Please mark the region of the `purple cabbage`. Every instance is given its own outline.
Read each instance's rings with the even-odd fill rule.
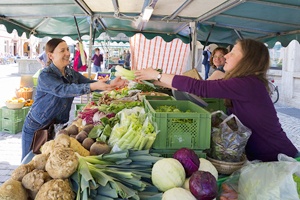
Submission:
[[[200,161],[197,155],[193,150],[186,148],[181,148],[174,153],[173,158],[177,159],[182,165],[183,166],[185,170],[186,176],[187,177],[191,176],[194,173],[192,172],[198,171],[200,163]]]
[[[189,182],[189,188],[191,192],[195,197],[198,200],[211,200],[217,197],[218,193],[218,189],[217,182],[216,178],[209,172],[203,171],[195,171],[191,176]]]
[[[108,118],[116,117],[114,116],[117,114],[114,113],[109,113],[105,116]]]

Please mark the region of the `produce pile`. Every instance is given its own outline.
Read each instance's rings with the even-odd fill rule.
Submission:
[[[41,154],[35,155],[29,163],[20,165],[12,174],[10,179],[5,182],[0,188],[0,199],[20,200],[31,199],[41,200],[46,199],[62,199],[66,200],[79,199],[85,200],[92,199],[159,199],[174,200],[176,195],[180,199],[200,199],[205,196],[209,199],[213,199],[217,193],[216,178],[217,174],[216,170],[210,162],[202,158],[199,158],[192,150],[184,148],[179,150],[174,154],[174,158],[162,158],[159,154],[149,153],[149,150],[124,150],[96,155],[90,157],[90,151],[86,150],[76,139],[68,135],[67,131],[71,129],[67,129],[58,133],[55,139],[47,142],[41,147]]]

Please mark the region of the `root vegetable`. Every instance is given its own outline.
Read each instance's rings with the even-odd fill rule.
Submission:
[[[91,145],[90,150],[90,155],[98,155],[108,153],[111,151],[111,147],[106,144],[105,142],[98,141],[96,142],[95,142]]]
[[[71,148],[80,155],[83,156],[89,156],[90,154],[90,152],[84,148],[82,144],[78,142],[75,138],[70,137],[70,142],[71,140],[70,147]]]
[[[29,162],[31,163],[23,164],[22,164],[13,171],[11,175],[11,179],[19,181],[21,181],[24,176],[35,169],[34,168],[33,162]]]
[[[64,134],[61,134],[57,136],[54,141],[55,141],[55,147],[70,147],[70,142],[71,144],[70,138],[69,136]]]
[[[75,195],[71,188],[70,184],[68,180],[69,179],[62,180],[64,179],[53,179],[42,185],[42,186],[37,194],[35,199],[40,200],[54,200],[58,199],[65,200],[73,200],[75,199]]]
[[[51,141],[47,141],[41,148],[41,153],[49,156],[53,151],[54,149],[54,144],[55,144],[54,140],[49,140]]]
[[[55,134],[58,135],[62,134],[69,135],[68,131],[65,129],[63,129],[59,131]]]
[[[48,173],[43,170],[40,170],[36,169],[31,172],[25,175],[22,180],[22,184],[25,188],[30,190],[34,192],[38,192],[38,191],[44,183],[50,180],[51,180],[51,178]]]
[[[33,164],[35,169],[44,170],[45,170],[45,166],[48,158],[49,156],[50,155],[42,154],[37,154],[39,155],[35,155],[32,159]]]
[[[50,155],[47,161],[45,168],[46,170],[52,178],[59,179],[63,179],[68,178],[76,171],[78,164],[78,159],[73,149],[69,148],[56,148]]]
[[[77,135],[78,133],[78,127],[75,125],[73,124],[69,126],[65,129],[67,131],[69,135]]]
[[[78,142],[82,143],[84,140],[85,139],[88,137],[88,133],[85,131],[83,130],[77,134],[76,137],[75,137]]]
[[[92,138],[86,138],[82,143],[82,145],[85,149],[90,150],[91,145],[95,142]]]
[[[94,125],[92,124],[87,124],[89,125],[85,125],[82,130],[86,132],[87,134],[93,129]]]
[[[3,183],[0,187],[0,199],[3,200],[26,200],[28,199],[28,195],[26,189],[23,187],[21,182],[16,180],[10,179],[9,179]]]

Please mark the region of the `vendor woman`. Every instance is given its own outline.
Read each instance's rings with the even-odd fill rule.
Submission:
[[[63,124],[69,121],[69,115],[74,97],[90,93],[96,90],[111,90],[117,87],[122,87],[126,82],[119,77],[115,79],[108,84],[102,81],[95,81],[85,77],[81,74],[68,67],[70,58],[70,52],[67,44],[63,39],[54,38],[47,42],[45,50],[48,58],[47,67],[43,69],[39,76],[36,91],[35,100],[27,116],[26,117],[22,131],[22,160],[29,152],[35,131],[49,124],[54,120],[58,124]]]
[[[155,80],[155,84],[195,94],[202,97],[215,98],[221,98],[226,99],[225,104],[229,109],[231,113],[235,114],[244,125],[253,131],[247,143],[245,151],[248,160],[277,161],[278,154],[281,153],[291,157],[297,156],[298,151],[283,130],[280,123],[275,109],[269,94],[267,75],[270,59],[268,49],[263,43],[249,39],[238,40],[232,51],[224,56],[226,60],[224,67],[225,75],[223,79],[215,80],[198,80],[185,76],[166,74],[161,74],[157,71],[151,68],[137,71],[135,73],[137,80]]]

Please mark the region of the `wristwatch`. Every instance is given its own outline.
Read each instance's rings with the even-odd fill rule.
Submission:
[[[162,73],[161,70],[157,76],[157,79],[159,82],[162,76]]]

